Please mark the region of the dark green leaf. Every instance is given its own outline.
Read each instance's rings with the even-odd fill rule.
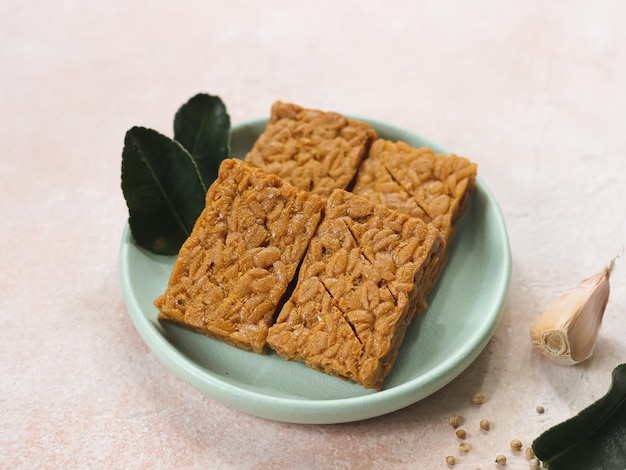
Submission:
[[[126,133],[122,158],[122,189],[129,211],[129,225],[134,238],[138,245],[157,254],[175,255],[190,233],[197,218],[204,208],[206,191],[195,163],[187,151],[177,142],[153,130],[140,127],[134,127]]]
[[[626,363],[613,369],[612,384],[607,394],[574,417],[559,424],[541,434],[532,444],[536,456],[543,462],[545,467],[555,470],[563,469],[572,470],[603,470],[626,469]]]
[[[175,115],[174,124],[174,139],[181,143],[193,157],[197,165],[205,186],[208,187],[216,179],[220,163],[224,159],[229,157],[230,148],[230,118],[223,103],[219,97],[206,94],[197,94],[181,107]]]

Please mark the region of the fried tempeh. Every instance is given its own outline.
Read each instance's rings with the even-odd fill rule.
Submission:
[[[321,218],[324,204],[320,197],[297,189],[280,178],[250,167],[241,161],[229,158],[221,163],[218,178],[207,191],[205,208],[180,251],[164,294],[154,300],[161,320],[172,321],[208,336],[215,337],[237,347],[261,353],[265,351],[267,330],[274,320],[278,306],[303,256]]]
[[[307,109],[294,104],[277,101],[272,106],[270,119],[265,129],[245,158],[246,162],[252,166],[260,168],[269,173],[278,175],[302,190],[309,191],[327,198],[334,189],[345,189],[352,181],[362,160],[376,136],[375,132],[368,124],[350,119],[338,113]]]
[[[452,241],[458,221],[466,210],[471,195],[475,189],[476,183],[477,165],[465,158],[453,154],[447,155],[439,155],[427,148],[415,148],[401,141],[397,142],[381,139],[377,139],[373,144],[367,157],[361,164],[356,179],[353,192],[370,200],[411,216],[419,218],[440,230],[448,247]],[[447,259],[447,250],[438,261],[440,274]],[[433,280],[437,280],[438,274]]]
[[[286,359],[300,361],[312,368],[347,380],[351,379],[365,387],[379,389],[392,367],[407,327],[415,311],[425,307],[427,293],[425,289],[432,274],[431,261],[446,246],[438,230],[416,218],[411,217],[342,190],[335,190],[328,199],[324,218],[310,244],[301,267],[296,288],[282,309],[274,325],[269,329],[268,344]]]

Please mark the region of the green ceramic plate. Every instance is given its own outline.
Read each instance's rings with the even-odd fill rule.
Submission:
[[[299,363],[287,362],[274,353],[260,355],[236,349],[221,342],[172,325],[159,323],[153,301],[165,289],[175,258],[154,255],[135,245],[127,224],[124,229],[119,256],[121,283],[128,311],[140,335],[156,356],[177,375],[202,392],[225,405],[259,417],[288,422],[305,423],[334,423],[361,420],[395,411],[421,400],[449,383],[474,361],[492,336],[501,316],[510,281],[511,257],[505,224],[495,199],[482,180],[478,178],[477,188],[465,215],[460,221],[455,239],[450,248],[449,261],[429,300],[429,309],[411,323],[392,371],[380,392],[365,390],[361,386],[314,371]],[[257,119],[234,127],[232,131],[232,156],[243,157],[264,128],[267,120]],[[440,146],[412,132],[369,119],[357,118],[369,123],[384,138],[404,141],[414,146],[428,146],[439,152],[446,152]]]

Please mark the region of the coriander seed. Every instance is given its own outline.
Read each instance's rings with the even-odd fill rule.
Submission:
[[[507,461],[506,456],[501,454],[500,454],[496,457],[495,462],[499,465],[506,465]]]
[[[450,455],[446,457],[446,463],[449,465],[455,465],[456,461],[455,457]]]
[[[457,433],[455,433],[458,438],[463,440],[466,439],[467,435],[466,431],[462,429],[460,429],[455,432]]]
[[[529,462],[529,468],[533,470],[536,470],[540,468],[540,464],[538,459],[536,458],[532,458]]]
[[[456,414],[451,414],[448,419],[448,422],[450,426],[456,429],[459,426],[460,422],[460,417]]]
[[[536,412],[539,414],[543,414],[545,411],[544,407],[542,406],[537,406],[536,408]]]
[[[490,429],[490,422],[486,419],[482,419],[480,422],[480,428],[486,431]]]
[[[461,442],[459,445],[459,450],[462,452],[468,452],[469,450],[469,443],[465,442]]]
[[[481,404],[483,403],[485,398],[483,394],[479,392],[476,392],[472,398],[472,402],[475,404]]]
[[[526,458],[530,460],[536,457],[532,447],[528,447],[527,449],[526,447],[525,454]]]
[[[510,446],[512,450],[517,451],[521,451],[522,447],[522,442],[518,439],[514,439],[510,442]]]

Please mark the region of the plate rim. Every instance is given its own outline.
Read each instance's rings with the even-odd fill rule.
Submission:
[[[447,385],[462,373],[481,353],[493,335],[503,315],[510,287],[512,264],[510,243],[504,218],[496,199],[481,177],[476,175],[476,191],[483,192],[491,210],[497,218],[498,239],[502,241],[503,255],[500,269],[503,275],[498,289],[494,289],[492,318],[487,328],[472,337],[471,344],[466,344],[445,361],[421,376],[381,391],[353,397],[326,399],[304,399],[270,395],[239,387],[219,379],[219,375],[203,369],[182,353],[161,334],[148,319],[131,289],[131,279],[128,261],[130,249],[144,250],[135,244],[127,220],[124,227],[118,257],[120,282],[127,310],[138,333],[154,355],[174,374],[205,395],[231,408],[266,419],[285,422],[307,424],[331,424],[358,421],[384,415],[418,402]],[[416,132],[388,123],[372,119],[347,115],[348,117],[366,122],[378,129],[391,130],[394,134],[405,133],[438,151],[449,153],[439,145]],[[245,120],[233,126],[232,132],[241,131],[244,127],[261,125],[268,117]]]

